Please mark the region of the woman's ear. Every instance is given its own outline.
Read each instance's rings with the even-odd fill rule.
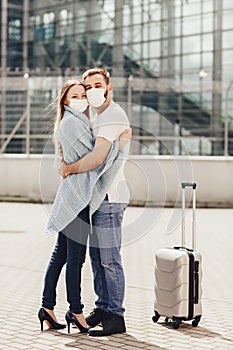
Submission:
[[[69,102],[67,98],[66,97],[63,101],[63,105],[64,104],[69,106]]]

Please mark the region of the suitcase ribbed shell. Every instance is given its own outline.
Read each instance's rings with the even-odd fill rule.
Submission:
[[[158,251],[155,257],[156,262],[155,269],[155,299],[154,308],[161,316],[170,317],[176,317],[187,318],[189,313],[189,256],[185,250],[172,249],[168,248],[163,248]],[[201,302],[199,306],[197,303],[195,312],[199,315],[201,314]],[[201,296],[201,287],[199,290],[199,296]],[[197,259],[201,260],[199,253]],[[198,276],[201,276],[200,271]]]

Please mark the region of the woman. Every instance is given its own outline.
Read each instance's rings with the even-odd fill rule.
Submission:
[[[88,204],[94,191],[94,187],[101,175],[105,172],[105,178],[109,177],[114,176],[114,170],[110,176],[106,175],[110,165],[104,165],[93,172],[76,174],[64,180],[59,187],[57,194],[50,216],[48,227],[49,233],[58,232],[58,238],[46,272],[42,303],[42,307],[39,311],[38,317],[41,323],[41,328],[43,331],[43,321],[47,322],[50,328],[61,329],[65,327],[65,325],[58,323],[53,310],[56,303],[56,287],[60,273],[64,264],[67,263],[66,272],[66,277],[67,299],[71,309],[66,314],[66,319],[69,333],[71,323],[75,324],[81,332],[86,333],[89,329],[82,312],[83,306],[81,299],[81,270],[85,260],[86,250],[86,243],[90,228],[89,223],[89,208]],[[85,153],[90,152],[95,148],[94,141],[88,118],[88,106],[86,95],[85,87],[79,80],[69,80],[63,86],[60,97],[58,107],[57,118],[54,130],[56,136],[58,133],[61,144],[64,158],[68,164],[82,157]],[[120,149],[117,143],[109,153],[113,159]],[[101,192],[98,186],[98,200],[94,204],[103,199],[100,195],[106,193],[104,185]],[[86,186],[88,186],[87,190],[89,197],[82,198],[82,190]],[[125,135],[128,133],[122,133],[120,136],[122,143],[120,147],[125,145]],[[78,196],[74,197],[75,191],[77,191]],[[64,207],[61,206],[65,203]],[[72,206],[73,203],[75,210]]]
[[[70,305],[70,310],[66,315],[66,320],[69,328],[70,323],[75,324],[81,332],[87,332],[88,326],[82,312],[83,306],[80,295],[81,273],[82,266],[85,260],[86,250],[86,243],[89,231],[89,211],[87,206],[80,213],[76,219],[61,232],[58,233],[58,238],[47,269],[45,277],[42,301],[42,307],[39,311],[38,316],[41,323],[41,330],[43,330],[43,321],[46,321],[49,327],[55,329],[64,329],[65,325],[58,322],[53,310],[56,303],[56,287],[63,265],[67,263],[66,275],[67,299]],[[84,112],[87,118],[88,112],[88,104],[86,96],[85,86],[78,80],[69,80],[63,85],[58,105],[57,117],[54,129],[54,133],[56,136],[65,111],[70,114],[70,118],[75,118],[76,115]],[[75,234],[80,236],[78,240],[71,237]]]

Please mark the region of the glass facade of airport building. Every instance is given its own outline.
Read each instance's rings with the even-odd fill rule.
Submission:
[[[0,34],[1,76],[0,153],[15,153],[38,154],[42,153],[52,130],[56,106],[55,102],[63,82],[71,76],[82,74],[87,68],[104,67],[110,71],[113,87],[113,97],[128,113],[133,130],[132,154],[173,155],[233,155],[233,2],[228,0],[62,0],[30,1],[26,0],[1,0],[1,30]]]

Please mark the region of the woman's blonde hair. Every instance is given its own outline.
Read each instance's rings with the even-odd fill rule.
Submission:
[[[75,85],[82,85],[84,88],[85,90],[85,86],[81,79],[75,78],[74,79],[70,79],[65,82],[61,90],[60,96],[58,100],[57,107],[57,113],[55,122],[54,127],[54,135],[56,135],[57,131],[64,113],[64,102],[66,98],[68,92],[71,87]]]

